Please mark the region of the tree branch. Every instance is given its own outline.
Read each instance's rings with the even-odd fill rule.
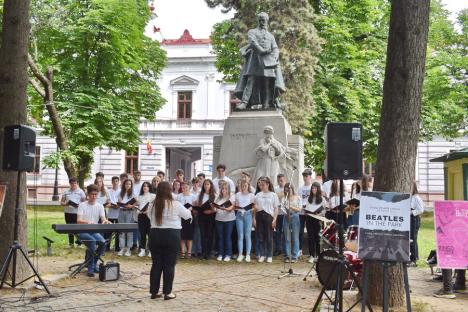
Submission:
[[[44,90],[42,90],[38,82],[33,78],[29,78],[29,82],[42,98],[45,98],[46,94]]]
[[[34,76],[43,84],[45,88],[51,83],[47,78],[47,77],[43,75],[40,71],[38,67],[34,61],[31,55],[28,52],[28,64]]]

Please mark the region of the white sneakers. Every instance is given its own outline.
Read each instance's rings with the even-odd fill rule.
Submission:
[[[231,257],[230,256],[226,256],[224,259],[225,262],[227,262],[231,261]]]
[[[217,261],[222,261],[223,259],[223,257],[221,255],[217,257]]]
[[[315,262],[315,258],[312,256],[311,255],[308,261],[310,263],[314,263]]]
[[[247,262],[251,262],[251,258],[250,255],[248,255],[245,257],[245,261]]]
[[[242,254],[237,257],[237,262],[242,262],[244,258],[244,257]]]
[[[119,256],[123,256],[125,251],[124,247],[123,249],[122,247],[119,252],[116,254]]]
[[[148,255],[147,256],[151,258],[151,253],[152,252],[148,251]]]
[[[265,258],[264,256],[260,256],[258,260],[259,264],[260,263],[264,262]]]
[[[272,257],[268,257],[266,261],[268,263],[272,263]]]
[[[145,249],[141,249],[138,255],[138,257],[142,257],[146,255],[146,250]]]
[[[128,248],[125,253],[124,255],[128,257],[132,255],[131,252],[132,251]]]

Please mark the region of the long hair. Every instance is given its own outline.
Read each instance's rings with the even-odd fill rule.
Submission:
[[[238,192],[242,192],[242,187],[243,185],[247,185],[247,189],[250,194],[251,192],[250,183],[245,179],[240,179],[240,186]]]
[[[292,195],[296,195],[294,188],[294,186],[289,182],[287,182],[284,187],[285,190],[286,188],[289,189],[288,198]]]
[[[141,187],[140,194],[138,195],[144,195],[143,187],[146,185],[148,187],[149,191],[150,192],[152,188],[151,184],[148,182],[144,182]]]
[[[330,199],[333,196],[339,196],[340,190],[339,181],[338,179],[334,179],[332,182],[330,194]]]
[[[270,178],[266,176],[263,176],[259,178],[260,181],[268,183],[268,188],[269,192],[274,192],[274,189],[272,184]]]
[[[157,191],[157,195],[153,205],[154,215],[155,220],[157,225],[161,225],[162,224],[163,212],[166,203],[166,201],[168,205],[168,209],[172,209],[172,199],[173,201],[171,187],[170,183],[166,181],[163,181],[158,184]]]
[[[201,190],[198,199],[200,206],[201,204],[204,196],[206,192],[205,187],[205,183],[207,183],[207,181],[210,185],[210,189],[208,195],[210,201],[213,202],[214,202],[216,196],[212,180],[210,179],[205,179],[201,188]]]
[[[312,204],[314,201],[314,196],[315,198],[315,203],[318,204],[322,203],[322,192],[320,183],[316,182],[314,182],[313,184],[312,182],[311,188],[308,199],[308,202]],[[312,191],[312,189],[314,186],[317,190],[316,194],[314,195]]]
[[[133,181],[129,179],[125,179],[122,186],[120,194],[120,197],[123,199],[126,194],[128,196],[126,197],[131,197],[133,194]],[[127,182],[128,180],[131,184],[131,186],[129,190],[127,191],[125,190],[125,186]]]
[[[98,186],[100,195],[104,195],[107,194],[107,190],[104,184],[104,182],[102,178],[97,178],[94,180],[94,184]],[[102,182],[102,184],[99,188],[98,181],[98,180]]]
[[[351,195],[353,195],[360,194],[361,192],[361,187],[360,183],[362,182],[359,181],[357,181],[353,183],[351,187]]]
[[[225,198],[229,198],[230,196],[231,191],[230,190],[230,184],[225,181],[221,180],[219,183],[220,190],[217,199],[220,200]],[[227,194],[222,195],[222,191],[225,187],[227,190]]]
[[[369,191],[369,185],[373,180],[372,176],[364,174],[362,177],[361,182],[361,187],[362,191]]]

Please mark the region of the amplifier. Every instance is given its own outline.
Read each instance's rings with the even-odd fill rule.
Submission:
[[[102,281],[115,281],[119,279],[120,273],[120,264],[115,262],[108,262],[105,264],[101,263],[99,267],[99,280]]]

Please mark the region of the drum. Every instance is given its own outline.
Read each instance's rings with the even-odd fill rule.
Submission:
[[[339,255],[337,251],[333,249],[329,249],[322,252],[319,256],[317,261],[316,268],[318,279],[322,286],[326,286],[327,290],[336,290],[337,271],[337,267],[338,263]],[[362,261],[357,258],[357,254],[353,252],[349,251],[344,251],[344,259],[348,264],[351,270],[352,274],[356,276],[357,278],[361,278],[363,269]],[[347,270],[343,270],[343,277],[342,277],[344,288],[349,288],[352,284],[352,277]],[[328,284],[326,283],[328,278]]]
[[[336,224],[333,222],[326,225],[326,227],[321,231],[320,236],[327,246],[333,248],[336,246],[337,242],[337,237]]]
[[[329,249],[322,252],[319,256],[317,261],[316,268],[318,279],[322,286],[326,286],[327,290],[336,290],[337,272],[337,268],[339,256],[337,252],[333,249]],[[342,280],[345,281],[347,274],[346,270],[342,272],[343,276]],[[326,283],[328,278],[328,284]]]
[[[357,240],[358,238],[358,230],[360,228],[356,225],[352,225],[348,227],[346,235],[346,238],[348,241],[353,240]]]

